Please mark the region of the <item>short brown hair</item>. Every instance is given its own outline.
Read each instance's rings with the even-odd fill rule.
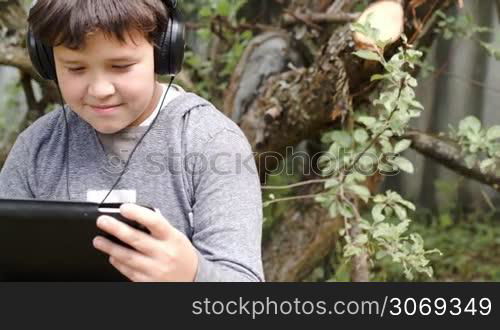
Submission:
[[[155,43],[156,37],[156,32],[164,28],[168,21],[168,14],[167,9],[162,0],[38,0],[31,10],[28,21],[34,35],[48,45],[54,47],[62,45],[73,50],[84,48],[86,35],[93,32],[102,31],[107,37],[114,36],[121,42],[125,43],[124,34],[133,29],[140,31],[153,46],[158,47]]]

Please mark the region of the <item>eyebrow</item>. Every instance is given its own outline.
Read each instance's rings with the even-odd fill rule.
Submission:
[[[120,57],[112,58],[105,60],[108,62],[112,62],[129,61],[134,61],[138,60],[134,57],[128,56],[122,56]],[[61,62],[65,64],[78,64],[83,63],[80,61],[70,60],[60,59]]]

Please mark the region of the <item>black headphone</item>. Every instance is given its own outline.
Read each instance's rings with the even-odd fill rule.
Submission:
[[[155,73],[161,75],[166,75],[175,76],[181,70],[184,57],[185,41],[185,28],[177,6],[178,0],[162,0],[169,12],[169,19],[166,27],[162,30],[157,32],[156,40],[155,41],[159,48],[154,48]],[[53,48],[47,45],[41,40],[34,36],[29,26],[26,40],[30,58],[34,67],[41,77],[47,80],[54,80],[57,84],[57,78],[53,52]],[[32,6],[33,7],[37,0],[35,0]]]

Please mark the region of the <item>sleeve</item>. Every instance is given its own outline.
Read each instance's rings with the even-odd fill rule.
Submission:
[[[28,167],[30,163],[28,150],[22,135],[19,135],[14,144],[0,172],[0,198],[9,199],[29,199],[36,198],[30,186],[29,181],[30,173]]]
[[[197,251],[199,259],[198,268],[195,280],[199,282],[264,281],[261,251],[262,225],[262,200],[260,182],[251,148],[243,133],[225,128],[204,143],[192,168],[192,175],[195,200],[193,207],[193,232],[192,241]]]

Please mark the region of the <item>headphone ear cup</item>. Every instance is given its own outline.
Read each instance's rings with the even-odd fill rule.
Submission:
[[[156,42],[159,48],[155,50],[155,73],[162,75],[176,75],[181,71],[184,57],[185,37],[185,28],[183,23],[177,10],[171,8],[171,13],[169,21],[165,30],[160,31]]]
[[[158,46],[158,48],[155,48],[155,73],[161,75],[166,75],[169,71],[169,41],[170,37],[169,36],[171,32],[170,25],[171,27],[171,19],[168,23],[166,29],[158,32],[156,43]]]
[[[53,53],[52,47],[48,47],[34,36],[30,28],[28,30],[26,42],[30,59],[35,69],[41,77],[47,80],[52,80],[57,82],[57,78]]]

